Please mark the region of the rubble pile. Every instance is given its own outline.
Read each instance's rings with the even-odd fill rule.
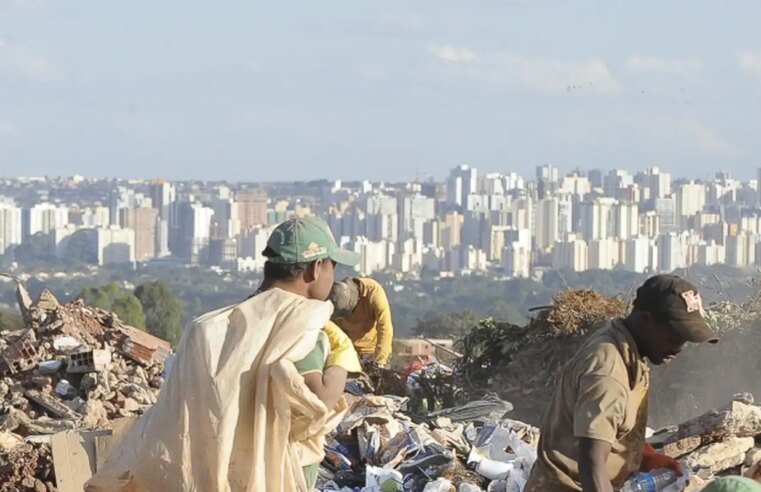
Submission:
[[[0,492],[16,492],[20,490],[27,490],[39,492],[53,491],[57,490],[50,447],[40,443],[22,443],[6,448],[0,442]],[[0,440],[4,439],[0,433]]]
[[[761,406],[754,404],[752,394],[736,395],[734,401],[719,409],[710,411],[696,418],[676,426],[663,429],[654,434],[649,441],[659,452],[680,460],[691,470],[692,474],[702,479],[707,480],[718,474],[729,471],[739,472],[740,467],[748,467],[761,460]]]
[[[17,297],[26,328],[16,332],[0,332],[0,434],[25,437],[76,429],[109,429],[111,420],[141,414],[156,401],[161,384],[164,362],[170,353],[169,343],[121,322],[114,313],[86,305],[80,300],[62,305],[51,292],[45,289],[33,303],[21,282],[17,284]],[[36,456],[48,452],[49,448],[24,444],[7,452],[20,454],[15,463],[33,463]],[[0,484],[13,479],[15,468],[0,467]],[[44,483],[47,476],[44,467],[39,467],[38,479]],[[16,484],[23,489],[26,485]]]

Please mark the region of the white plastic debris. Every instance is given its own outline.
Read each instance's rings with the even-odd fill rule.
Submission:
[[[481,488],[476,485],[466,482],[461,482],[458,487],[457,492],[484,492]]]
[[[398,471],[393,469],[376,467],[369,465],[366,468],[366,475],[365,488],[373,491],[392,492],[399,492],[403,491],[403,475]]]
[[[69,381],[65,379],[61,379],[57,385],[56,384],[55,391],[56,393],[61,396],[67,396],[68,393],[71,387]]]
[[[514,466],[512,462],[506,462],[484,458],[479,461],[475,471],[480,475],[488,479],[493,480],[504,479],[514,470]]]
[[[423,492],[450,492],[452,486],[452,482],[444,477],[441,477],[436,480],[428,483],[423,490]]]
[[[53,346],[55,350],[60,351],[67,351],[75,349],[81,346],[81,342],[75,338],[70,336],[62,336],[53,340]]]

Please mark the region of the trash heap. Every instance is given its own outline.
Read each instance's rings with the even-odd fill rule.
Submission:
[[[440,410],[413,420],[407,412],[408,397],[366,395],[346,395],[350,408],[335,432],[329,436],[325,447],[326,457],[321,467],[317,487],[321,491],[343,491],[366,490],[445,492],[452,490],[465,491],[520,491],[535,460],[539,434],[538,429],[506,417],[513,405],[492,395],[459,407]]]
[[[15,481],[15,476],[31,477],[19,471],[19,467],[29,466],[43,485],[53,475],[43,463],[38,466],[29,463],[49,462],[50,452],[48,445],[24,443],[24,438],[76,429],[110,429],[110,421],[117,418],[140,415],[155,402],[163,381],[162,374],[164,363],[171,350],[169,343],[121,322],[114,313],[85,305],[81,300],[62,305],[50,291],[44,290],[33,303],[23,284],[17,282],[17,299],[26,328],[16,332],[0,332],[0,485],[0,491],[24,489],[26,485]]]

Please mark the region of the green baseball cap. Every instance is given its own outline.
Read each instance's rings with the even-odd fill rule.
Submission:
[[[352,267],[356,265],[361,261],[361,254],[339,248],[332,234],[328,225],[324,220],[314,217],[290,219],[278,225],[269,237],[266,248],[262,253],[270,262],[282,264],[306,263],[322,259],[329,258],[337,263]]]

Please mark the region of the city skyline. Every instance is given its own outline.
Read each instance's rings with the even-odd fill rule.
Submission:
[[[758,180],[739,180],[719,170],[711,181],[677,180],[663,169],[652,167],[632,173],[622,170],[561,173],[555,166],[538,166],[528,178],[516,173],[479,172],[477,167],[462,164],[451,169],[445,181],[392,183],[327,181],[258,185],[149,180],[118,182],[75,177],[65,180],[0,180],[0,261],[74,261],[82,265],[196,265],[224,271],[261,271],[267,258],[261,253],[274,226],[292,217],[319,216],[326,220],[342,247],[358,252],[362,258],[356,269],[362,275],[385,272],[417,276],[426,271],[443,277],[474,273],[520,278],[540,278],[546,270],[610,270],[620,268],[638,273],[669,272],[695,264],[746,267],[761,265],[761,191]]]
[[[132,2],[128,5],[63,4],[41,0],[5,0],[0,7],[0,175],[76,175],[271,182],[338,178],[404,181],[427,176],[442,179],[450,168],[464,161],[480,168],[529,174],[536,165],[553,164],[565,172],[576,167],[631,170],[657,165],[679,177],[688,170],[694,177],[709,179],[715,169],[725,169],[738,178],[750,179],[761,155],[758,111],[761,101],[761,39],[754,24],[761,7],[751,0],[720,4],[713,2],[620,2],[536,0],[394,3],[338,2],[329,6],[232,3],[215,10],[199,2]],[[709,36],[719,25],[732,25],[719,36]]]

